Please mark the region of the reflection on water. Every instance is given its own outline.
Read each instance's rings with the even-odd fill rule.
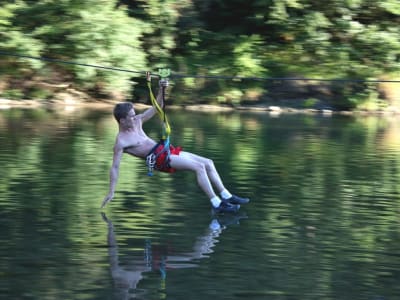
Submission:
[[[149,177],[142,161],[131,157],[123,157],[116,196],[101,216],[99,207],[108,187],[108,176],[116,127],[110,111],[78,111],[67,113],[38,110],[0,110],[0,225],[2,229],[0,248],[0,295],[10,299],[123,299],[127,297],[150,300],[161,299],[400,299],[400,257],[400,127],[397,118],[372,116],[358,118],[341,116],[295,115],[270,116],[264,113],[238,113],[206,114],[190,112],[170,112],[173,144],[181,145],[187,150],[213,159],[226,185],[234,192],[251,198],[252,202],[242,208],[239,216],[213,216],[210,212],[210,204],[198,187],[194,175],[189,173],[159,174]],[[156,120],[146,127],[152,137],[159,135],[159,124]]]
[[[149,297],[147,290],[138,288],[138,284],[146,275],[146,273],[155,272],[159,273],[160,281],[160,286],[157,292],[166,294],[166,278],[169,273],[176,269],[191,268],[197,267],[197,261],[201,259],[207,258],[213,253],[213,249],[221,233],[227,226],[235,223],[239,225],[239,220],[247,217],[243,214],[219,216],[214,216],[203,234],[197,237],[191,252],[180,253],[179,250],[172,250],[167,247],[158,245],[152,245],[151,239],[145,240],[142,251],[137,251],[129,256],[129,264],[121,263],[119,259],[119,250],[113,224],[103,212],[102,217],[107,224],[108,231],[107,236],[107,240],[111,274],[115,287],[115,294],[118,299],[130,299],[140,297]]]

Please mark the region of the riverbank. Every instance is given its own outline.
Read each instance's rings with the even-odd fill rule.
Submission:
[[[291,106],[286,105],[284,106],[263,104],[261,105],[243,105],[233,106],[221,105],[199,104],[197,105],[172,105],[168,106],[168,109],[180,109],[194,111],[198,111],[210,113],[215,112],[224,112],[241,111],[261,113],[267,113],[275,115],[284,114],[319,114],[327,116],[335,114],[346,115],[396,115],[400,114],[400,108],[392,107],[380,110],[365,110],[341,111],[329,109],[301,108],[296,108],[295,105]],[[113,107],[118,101],[103,100],[89,101],[63,100],[52,101],[34,100],[13,100],[0,98],[0,109],[2,110],[16,108],[33,109],[44,108],[57,109],[62,108],[68,110],[74,110],[80,108],[109,109]],[[136,103],[135,106],[138,110],[144,110],[150,106],[142,103]]]

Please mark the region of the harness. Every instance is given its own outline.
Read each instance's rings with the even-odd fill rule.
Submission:
[[[156,168],[156,170],[166,168],[170,168],[169,160],[170,156],[170,153],[169,142],[167,146],[164,140],[160,140],[152,149],[146,157],[146,164],[148,168],[148,176],[153,176],[153,172]],[[164,154],[165,152],[166,154],[163,164],[160,168],[157,168],[157,160],[160,156]],[[155,152],[160,145],[163,145],[163,149],[157,153],[155,153]]]
[[[163,103],[162,108],[158,103],[152,91],[151,82],[148,76],[147,85],[149,90],[150,98],[153,106],[156,110],[159,116],[162,121],[162,133],[160,141],[156,144],[146,157],[146,164],[148,168],[148,176],[152,176],[154,169],[157,169],[156,163],[159,156],[166,153],[166,158],[165,158],[163,167],[170,167],[169,163],[170,153],[170,136],[171,130],[165,110],[165,91],[166,87],[163,85],[161,85],[162,91],[162,97]],[[159,75],[162,80],[167,80],[170,73],[170,69],[159,69]],[[163,149],[157,153],[155,153],[156,149],[161,145],[163,145]]]

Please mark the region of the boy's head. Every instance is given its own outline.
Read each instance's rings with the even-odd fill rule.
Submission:
[[[113,112],[113,114],[117,122],[120,123],[120,120],[126,118],[131,109],[133,109],[133,104],[130,102],[123,102],[115,105]]]

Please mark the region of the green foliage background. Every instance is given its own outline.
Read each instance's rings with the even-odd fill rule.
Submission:
[[[330,0],[326,1],[304,0],[152,0],[148,1],[62,0],[19,1],[0,1],[0,38],[1,50],[23,55],[40,56],[92,64],[143,71],[166,67],[182,74],[275,77],[293,76],[332,79],[354,78],[361,79],[398,79],[400,70],[400,2],[396,0],[375,1],[369,0]],[[132,83],[141,81],[128,73],[107,71],[91,68],[2,56],[0,60],[0,90],[3,97],[18,98],[52,97],[56,91],[47,87],[38,87],[38,81],[55,85],[66,84],[96,97],[129,98],[134,90]],[[204,102],[239,104],[250,99],[263,102],[275,90],[267,82],[240,82],[225,80],[200,80],[186,79],[178,83],[174,100],[178,103],[189,102],[187,92],[197,92],[195,99],[200,99]],[[354,108],[370,100],[378,100],[382,93],[377,85],[348,83],[343,85],[329,85],[325,94],[329,100],[329,104],[338,108]],[[389,90],[398,89],[398,84],[394,84]]]

